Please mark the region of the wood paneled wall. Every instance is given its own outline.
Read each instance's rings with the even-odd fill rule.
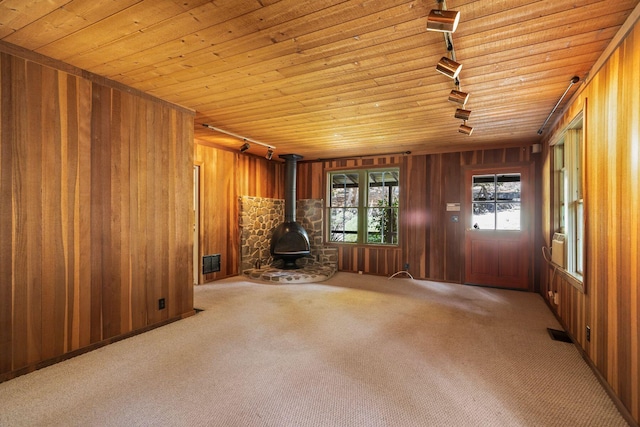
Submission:
[[[284,163],[277,161],[268,161],[264,158],[249,155],[196,143],[195,154],[195,161],[200,167],[200,255],[221,254],[221,271],[201,276],[199,284],[239,274],[240,239],[239,218],[239,196],[248,196],[284,199]]]
[[[542,290],[544,298],[548,290],[558,291],[560,298],[559,306],[551,305],[564,325],[629,412],[636,423],[640,423],[640,275],[640,224],[640,92],[637,87],[640,80],[640,28],[637,24],[603,66],[587,83],[555,127],[551,136],[563,130],[578,113],[584,109],[586,141],[585,154],[584,202],[586,220],[585,237],[585,293],[580,292],[560,275],[552,275],[551,269],[545,267]],[[553,232],[550,209],[551,203],[551,170],[548,147],[545,147],[544,202],[544,216],[543,231],[548,246]],[[586,339],[586,326],[591,327],[591,340]]]
[[[298,198],[325,198],[326,172],[330,170],[397,165],[401,167],[401,201],[400,234],[401,244],[397,247],[345,245],[337,245],[339,253],[339,271],[362,272],[369,274],[389,275],[402,270],[408,262],[410,273],[417,278],[460,283],[464,282],[464,225],[462,221],[457,223],[451,221],[450,215],[463,212],[446,212],[446,203],[461,203],[463,195],[462,181],[465,167],[486,165],[499,166],[534,162],[528,146],[467,152],[408,156],[397,156],[316,162],[300,162],[298,169]]]
[[[82,77],[6,53],[0,55],[0,381],[50,360],[194,312],[190,263],[192,242],[191,223],[193,140],[193,113],[129,92],[124,92]],[[166,309],[158,310],[158,298],[166,298]]]

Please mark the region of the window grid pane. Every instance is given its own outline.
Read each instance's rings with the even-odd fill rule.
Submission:
[[[477,229],[494,230],[521,230],[521,174],[507,174],[499,175],[493,174],[491,175],[476,175],[472,177],[472,226]]]
[[[329,201],[327,209],[328,227],[328,241],[335,242],[370,244],[398,244],[399,170],[395,169],[365,170],[329,173],[328,180],[330,187],[328,191]],[[358,231],[365,230],[364,234]]]
[[[358,208],[330,208],[330,227],[331,225],[329,240],[332,242],[356,242],[358,239]]]
[[[565,250],[566,262],[565,270],[581,281],[584,273],[584,238],[585,240],[582,177],[583,146],[584,141],[582,116],[578,116],[565,132],[554,148],[553,176],[554,202],[554,216],[552,224],[555,231],[565,234]]]

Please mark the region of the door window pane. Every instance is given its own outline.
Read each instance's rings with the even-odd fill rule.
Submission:
[[[495,175],[483,175],[479,176],[473,176],[473,187],[472,189],[473,201],[493,201],[495,193]]]
[[[511,204],[497,203],[496,230],[520,230],[520,204]]]
[[[520,174],[493,174],[491,175],[473,175],[472,190],[472,226],[477,229],[494,230],[521,230],[521,179]]]
[[[495,229],[495,205],[492,203],[473,203],[473,208],[472,223],[474,228],[479,229],[485,229],[491,230]]]

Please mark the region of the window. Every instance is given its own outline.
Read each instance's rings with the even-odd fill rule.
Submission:
[[[472,180],[472,224],[475,229],[496,230],[521,230],[521,175],[517,173],[504,174],[473,175]]]
[[[584,215],[582,181],[583,143],[583,125],[582,114],[572,122],[572,123],[553,147],[553,157],[554,221],[554,230],[565,235],[565,270],[582,281],[584,266],[583,244],[584,238]]]
[[[360,170],[333,172],[328,174],[328,238],[329,242],[398,245],[399,170],[395,168],[387,169]]]

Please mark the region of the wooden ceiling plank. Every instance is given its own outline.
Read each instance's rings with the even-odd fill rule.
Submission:
[[[245,60],[241,57],[221,62],[212,62],[205,64],[200,63],[198,68],[206,69],[212,79],[225,79],[225,73],[236,71],[244,72],[248,75],[253,74],[258,74],[264,70],[280,70],[288,66],[307,63],[316,59],[325,57],[327,56],[320,51],[312,56],[300,53],[300,49],[296,45],[290,44],[285,45],[281,44],[281,48],[277,50],[271,48],[252,53],[251,58]],[[129,82],[136,86],[157,88],[167,86],[160,76],[153,80],[147,80],[138,85],[136,82]],[[179,73],[178,79],[188,75],[189,70],[184,70]],[[354,42],[351,39],[349,43]]]
[[[212,15],[192,17],[198,21],[196,28],[199,32],[193,33],[194,25],[185,25],[177,23],[173,32],[166,32],[167,24],[161,23],[145,31],[151,35],[133,34],[129,37],[119,40],[101,51],[90,53],[94,61],[89,64],[95,67],[105,63],[100,59],[107,55],[117,61],[113,64],[120,64],[119,59],[124,56],[129,57],[135,61],[134,65],[138,68],[141,64],[149,64],[158,60],[163,61],[174,58],[179,58],[181,62],[189,61],[191,52],[205,49],[211,58],[224,58],[220,51],[223,40],[227,40],[231,45],[238,44],[238,40],[242,40],[247,37],[251,37],[255,44],[269,45],[275,43],[274,38],[261,32],[262,28],[269,25],[273,22],[286,21],[292,15],[307,13],[311,8],[320,9],[337,0],[324,0],[314,2],[297,2],[293,5],[286,6],[286,2],[278,3],[268,8],[253,8],[246,10],[239,9],[235,2],[223,3],[225,8],[224,13],[219,9]],[[131,50],[126,50],[122,47],[132,45],[141,45],[143,49]],[[174,36],[176,32],[184,35],[178,39]],[[149,56],[152,49],[157,56]],[[166,52],[176,52],[171,56],[167,56]],[[155,49],[158,45],[162,49]]]
[[[466,5],[462,9],[459,25],[455,35],[462,37],[472,34],[470,28],[475,35],[487,31],[499,31],[503,28],[518,25],[528,27],[531,20],[547,20],[554,15],[560,15],[566,17],[583,8],[596,3],[602,3],[602,0],[583,0],[578,6],[574,3],[550,0],[521,1],[513,2],[509,0],[503,1],[488,1],[479,0]]]
[[[452,116],[456,106],[446,100],[454,82],[433,70],[439,57],[446,54],[442,35],[425,30],[426,14],[438,3],[400,0],[318,0],[310,3],[291,0],[238,0],[233,2],[196,0],[122,0],[118,2],[67,0],[64,8],[45,9],[49,2],[40,2],[39,10],[22,6],[36,3],[5,0],[0,7],[16,3],[22,10],[11,16],[0,13],[0,34],[19,47],[52,51],[48,56],[66,59],[71,63],[168,100],[197,109],[195,135],[237,150],[237,139],[223,138],[200,125],[204,120],[219,127],[278,145],[278,152],[300,151],[307,158],[331,151],[339,154],[388,152],[389,148],[419,152],[473,147],[504,146],[540,140],[537,130],[574,74],[582,77],[589,71],[635,6],[638,0],[619,0],[614,3],[592,0],[450,0],[448,7],[462,11],[461,23],[454,36],[457,58],[464,66],[460,77],[463,89],[472,93],[468,105],[475,134],[469,137],[456,132],[461,121]]]
[[[170,79],[169,80],[170,82]]]
[[[286,86],[291,87],[297,87],[299,83],[295,82],[291,82],[290,84],[288,81]],[[308,77],[314,80],[316,80],[317,79],[313,76]],[[346,71],[344,70],[338,70],[339,73]],[[332,75],[328,77],[332,79],[333,79]],[[305,88],[305,90],[308,90],[308,88]],[[183,92],[183,90],[180,90],[180,92]]]
[[[247,65],[257,65],[262,69],[270,67],[274,69],[280,69],[284,67],[309,61],[310,48],[300,41],[301,37],[295,36],[285,42],[274,43],[270,32],[264,31],[258,34],[253,34],[249,37],[243,37],[244,41],[235,39],[220,46],[215,55],[208,51],[199,53],[197,57],[190,57],[186,60],[191,66],[204,68],[218,72],[231,69],[230,64],[235,68],[240,68]],[[333,32],[334,28],[326,28],[326,20],[316,20],[323,25],[322,30],[311,33],[313,39],[318,39],[318,33]],[[397,25],[403,23],[401,19],[407,19],[406,15],[398,16],[394,7],[392,11],[384,11],[393,18]],[[327,55],[327,48],[324,44],[322,52],[318,52],[316,58]],[[309,31],[309,23],[303,19],[299,19],[301,25]],[[283,25],[278,31],[289,34],[293,32]],[[351,38],[346,39],[350,44],[355,40]],[[259,44],[255,44],[257,37],[261,40]],[[411,15],[407,16],[415,21],[415,16]],[[220,55],[220,51],[226,51],[226,55]],[[266,62],[273,59],[277,61],[273,63]],[[157,87],[153,82],[145,82],[145,84],[152,84]],[[413,24],[413,33],[415,33],[415,24]],[[343,37],[339,42],[345,42]],[[229,50],[234,49],[233,55]],[[228,60],[220,60],[221,57]]]
[[[312,2],[296,2],[288,0],[277,3],[270,7],[258,9],[239,15],[235,9],[230,11],[233,15],[225,16],[225,20],[202,18],[202,22],[208,24],[205,28],[198,28],[196,33],[193,27],[185,27],[183,32],[189,32],[178,38],[173,38],[164,42],[157,42],[136,53],[112,56],[111,68],[96,68],[96,71],[106,75],[122,73],[122,69],[133,70],[150,66],[165,66],[179,58],[180,62],[190,62],[203,53],[207,58],[215,58],[220,61],[231,54],[224,53],[231,49],[238,49],[238,45],[252,42],[254,47],[275,44],[284,38],[282,34],[290,20],[295,18],[304,21],[307,17],[311,22],[307,22],[307,31],[312,28],[313,16],[326,16],[330,9],[344,10],[345,0],[320,0]],[[167,57],[166,52],[180,52],[180,57],[175,56]],[[324,26],[330,25],[325,21],[318,21]],[[195,67],[198,63],[190,63],[191,67]],[[110,64],[101,64],[105,67]],[[141,55],[145,60],[140,60]]]
[[[283,116],[290,122],[304,118],[311,121],[319,120],[324,116],[335,125],[337,121],[334,117],[345,116],[360,119],[364,117],[374,119],[379,123],[385,120],[385,105],[381,104],[377,106],[360,106],[352,108],[348,108],[340,107],[333,110],[327,109],[306,114],[290,115]],[[408,109],[417,111],[420,114],[425,114],[431,110],[436,110],[441,109],[440,105],[429,100],[417,96],[415,102],[425,104],[420,108],[415,108],[411,102]],[[269,120],[254,120],[250,125],[255,129],[262,125],[267,129],[278,126],[280,130],[284,130],[279,116]],[[505,105],[505,99],[519,100],[517,91],[507,97],[503,91],[496,91],[493,95],[493,100],[498,106]],[[397,115],[406,115],[406,109],[400,104],[396,103],[392,103],[386,108],[390,111],[392,111]],[[489,100],[486,101],[481,93],[482,102],[480,112],[491,107]],[[532,89],[535,89],[537,79],[531,79],[530,87],[524,93],[532,93]],[[508,112],[519,103],[514,101],[510,101],[504,108]],[[551,94],[555,100],[558,90]],[[455,107],[449,104],[449,110],[454,111]],[[236,123],[236,126],[242,126],[242,123]],[[233,120],[227,123],[234,124]],[[409,100],[404,100],[405,105]]]
[[[274,92],[275,96],[279,96],[283,93],[287,94],[298,93],[313,93],[317,96],[316,90],[335,91],[348,91],[348,86],[351,81],[356,81],[360,83],[361,77],[358,73],[367,73],[372,78],[378,78],[378,76],[373,75],[372,68],[368,68],[362,71],[358,70],[356,73],[355,67],[350,67],[346,69],[341,69],[329,75],[325,74],[311,74],[303,78],[289,79],[287,88],[283,88],[279,91]],[[243,96],[254,96],[256,87],[247,87],[243,85],[238,85],[238,90],[231,92],[233,96],[229,99],[231,103],[244,103]],[[395,75],[403,71],[400,70],[411,67],[401,64],[395,64],[394,66],[388,67],[385,75]],[[429,79],[442,78],[437,73],[425,71],[425,79]],[[342,75],[347,71],[351,72],[345,76]],[[333,86],[329,83],[333,81]],[[370,85],[375,87],[375,84]]]
[[[347,100],[341,102],[351,102],[361,97],[381,96],[388,92],[391,85],[399,85],[398,90],[410,92],[429,85],[421,84],[424,77],[424,70],[418,69],[376,78],[377,85],[373,87],[361,87],[357,89],[358,97],[349,92],[340,91],[339,95],[332,93],[327,97],[320,93],[307,93],[308,96],[302,97],[298,94],[282,96],[274,100],[260,101],[252,107],[258,110],[278,108],[279,103],[292,109],[297,108],[296,102],[307,107],[334,101],[336,97]],[[582,50],[587,49],[593,52],[601,51],[608,37],[612,36],[616,32],[606,30],[589,33],[573,40],[564,39],[562,45],[567,45],[572,48],[580,46]],[[532,62],[564,57],[573,55],[571,50],[551,51],[549,57],[545,56],[548,49],[548,43],[533,45],[530,51],[537,54],[537,57],[532,57]],[[238,115],[242,112],[249,113],[247,104],[242,104],[235,108],[231,108],[226,112],[230,115]],[[502,53],[502,57],[498,57],[496,63],[500,63],[504,60],[508,60],[513,52],[507,51]],[[598,39],[604,36],[604,40],[594,44],[593,47],[587,46],[592,39]],[[483,74],[492,70],[474,70],[473,75]],[[474,80],[465,80],[467,86]]]
[[[514,37],[546,31],[552,34],[574,34],[580,32],[575,28],[575,24],[590,25],[599,24],[600,20],[610,15],[620,15],[613,18],[618,22],[616,26],[630,13],[633,8],[629,6],[637,0],[625,0],[620,7],[612,8],[608,2],[599,2],[571,9],[569,14],[558,12],[550,15],[542,16],[536,12],[537,8],[531,10],[529,19],[514,20],[509,18],[509,24],[490,26],[485,29],[474,29],[473,37],[469,37],[466,43],[466,47],[480,46],[491,40],[508,40]],[[456,36],[453,43],[458,46],[457,40],[466,37],[462,31],[459,35],[456,31]],[[594,20],[593,16],[598,16],[599,20]]]
[[[35,51],[48,44],[61,38],[85,28],[109,16],[113,15],[142,1],[143,0],[129,0],[117,2],[110,0],[102,0],[86,1],[72,0],[61,6],[8,36],[3,40]]]
[[[0,3],[0,39],[3,39],[18,31],[22,28],[36,21],[42,17],[71,2],[71,0],[52,0],[44,2],[37,0],[5,0]]]
[[[135,4],[82,29],[64,37],[39,49],[39,53],[69,62],[79,67],[92,71],[92,65],[91,58],[100,57],[99,63],[105,62],[105,58],[112,58],[104,52],[118,42],[123,41],[119,48],[129,52],[133,49],[140,50],[158,42],[148,38],[144,31],[151,31],[150,38],[159,36],[151,30],[159,26],[166,26],[173,27],[170,22],[175,19],[183,23],[190,17],[190,29],[199,24],[194,15],[201,11],[213,9],[220,13],[223,11],[212,3],[197,6],[196,11],[184,11],[183,7],[173,2],[164,0],[143,0]],[[235,7],[241,11],[245,7],[259,7],[255,0],[244,0],[234,2]],[[141,43],[126,43],[133,34],[142,38]],[[170,38],[175,39],[176,35],[174,31]]]
[[[314,93],[312,97],[308,97],[307,99],[315,99],[318,95]],[[246,109],[246,104],[245,107]]]

